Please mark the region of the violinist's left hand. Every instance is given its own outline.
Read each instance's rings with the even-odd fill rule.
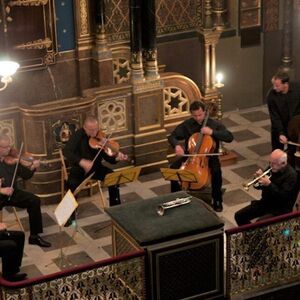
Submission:
[[[128,159],[128,156],[127,155],[122,153],[123,152],[118,152],[118,154],[116,158],[117,161],[123,161]]]
[[[36,169],[40,166],[40,160],[33,160],[32,163],[31,167],[30,165],[30,170],[32,170],[32,171]]]
[[[201,133],[204,134],[211,136],[213,134],[213,130],[209,127],[205,126],[206,127],[201,128]]]

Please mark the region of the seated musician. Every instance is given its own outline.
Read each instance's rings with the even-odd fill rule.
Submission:
[[[260,168],[256,173],[258,180],[258,184],[257,188],[262,190],[261,199],[252,201],[249,205],[236,212],[235,217],[236,222],[239,226],[251,223],[251,220],[260,217],[266,218],[291,212],[293,208],[299,190],[297,184],[297,172],[287,163],[287,155],[284,151],[277,149],[270,154],[270,173],[262,176],[263,172]]]
[[[0,223],[0,256],[2,259],[2,277],[9,281],[18,281],[26,279],[27,275],[26,273],[19,273],[22,260],[23,257],[24,241],[25,236],[23,232],[19,231],[8,231],[4,223]]]
[[[206,126],[201,126],[206,116],[206,107],[204,103],[200,101],[193,101],[190,106],[191,117],[177,126],[168,138],[169,143],[175,148],[175,153],[179,158],[171,164],[170,168],[175,169],[179,169],[184,161],[188,158],[183,155],[188,153],[188,143],[191,136],[195,133],[201,133],[210,136],[214,140],[215,144],[214,152],[218,153],[219,145],[219,141],[223,141],[228,143],[233,140],[233,135],[223,124],[218,121],[211,118],[208,118]],[[213,203],[213,207],[215,211],[220,212],[223,210],[222,200],[222,175],[220,163],[218,156],[208,156],[208,164],[211,175],[211,183]],[[175,192],[181,190],[180,184],[176,181],[171,181],[171,192]],[[185,149],[179,144],[183,139],[185,143]]]
[[[88,116],[84,121],[83,128],[78,129],[70,138],[63,151],[64,155],[71,164],[71,168],[67,184],[67,188],[71,189],[73,192],[81,182],[93,172],[95,172],[92,179],[103,180],[107,174],[113,172],[109,167],[102,165],[102,159],[110,163],[114,164],[122,160],[127,160],[127,156],[119,151],[115,155],[111,156],[106,153],[105,147],[96,149],[91,147],[89,142],[91,138],[95,138],[99,131],[99,125],[96,117],[92,116]],[[119,186],[110,186],[108,189],[110,206],[112,206],[120,204]],[[97,157],[94,163],[92,162],[97,155]]]
[[[34,244],[43,247],[49,247],[52,245],[43,239],[39,234],[43,232],[42,217],[40,205],[40,199],[35,195],[28,191],[22,190],[17,187],[16,180],[14,180],[14,175],[15,169],[17,177],[20,177],[25,180],[30,179],[33,175],[36,169],[40,164],[39,160],[32,160],[28,165],[27,161],[22,162],[22,158],[18,164],[15,156],[11,156],[12,148],[10,138],[4,134],[0,134],[0,176],[2,179],[0,189],[0,204],[1,208],[5,206],[10,206],[22,208],[26,208],[29,216],[30,233],[29,240],[29,244]]]

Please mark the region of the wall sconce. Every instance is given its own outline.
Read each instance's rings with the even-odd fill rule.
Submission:
[[[222,73],[217,73],[216,77],[216,81],[215,86],[216,88],[220,88],[224,87],[224,84],[222,82],[224,77]]]
[[[12,83],[12,78],[11,76],[15,74],[17,70],[20,66],[18,63],[11,61],[0,61],[0,69],[1,83],[5,84],[3,85],[5,86],[0,87],[0,91],[3,91],[7,86],[11,81]]]

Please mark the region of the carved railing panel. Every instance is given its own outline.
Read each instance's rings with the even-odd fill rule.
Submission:
[[[144,255],[140,250],[140,253],[133,253],[123,258],[111,258],[108,263],[102,262],[95,263],[89,266],[81,266],[72,271],[68,270],[60,272],[54,275],[49,275],[49,278],[41,277],[28,282],[18,287],[18,283],[6,286],[5,282],[1,282],[0,293],[0,299],[14,300],[21,299],[28,300],[33,299],[37,300],[50,299],[56,300],[61,299],[85,300],[92,299],[126,299],[139,300],[146,299],[145,294]]]
[[[230,298],[236,297],[245,294],[257,292],[261,290],[290,283],[300,279],[300,274],[300,227],[299,210],[298,212],[285,215],[247,226],[226,231],[227,239],[227,293]]]

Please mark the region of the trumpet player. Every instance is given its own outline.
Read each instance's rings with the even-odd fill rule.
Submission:
[[[249,224],[253,219],[258,218],[262,219],[287,213],[292,211],[295,202],[299,191],[297,183],[297,172],[287,163],[287,155],[283,150],[277,149],[270,154],[270,172],[266,172],[262,177],[263,171],[259,169],[256,174],[258,179],[257,182],[259,183],[257,188],[261,190],[261,199],[252,201],[249,205],[243,208],[235,213],[235,220],[238,226]]]

